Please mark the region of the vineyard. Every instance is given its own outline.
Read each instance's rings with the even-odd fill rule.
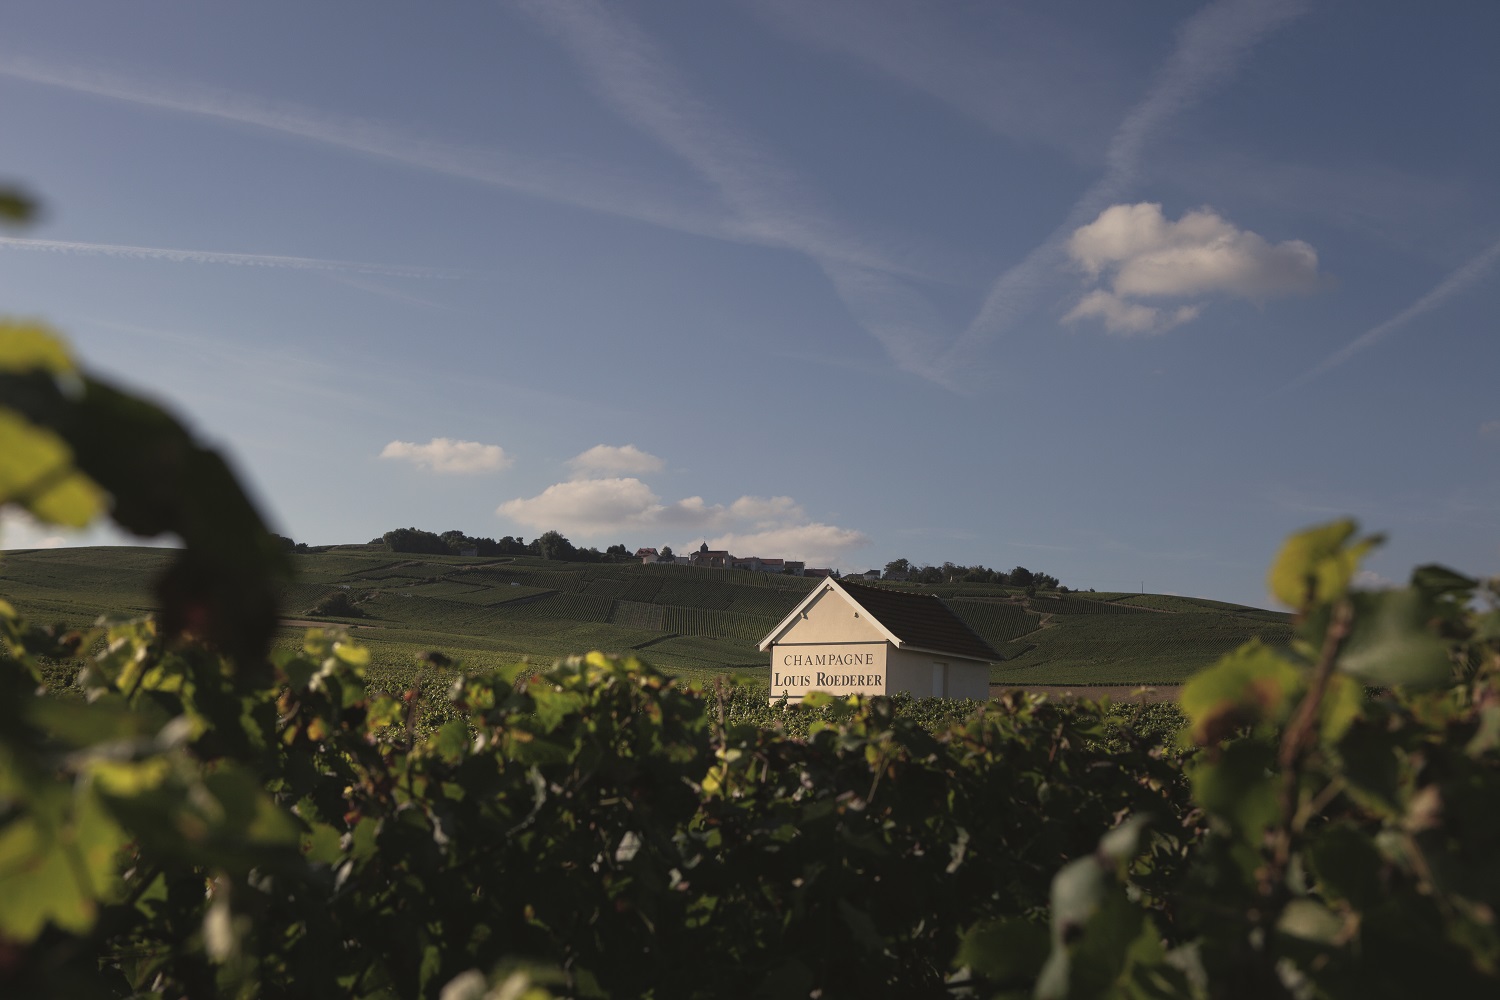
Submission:
[[[571,656],[543,669],[515,661],[513,643],[642,648],[661,662],[732,664],[743,639],[633,629],[609,620],[630,580],[628,570],[513,565],[542,594],[485,605],[450,599],[485,565],[342,551],[325,566],[304,557],[300,584],[225,463],[158,409],[72,370],[56,342],[36,332],[12,341],[0,385],[25,415],[0,424],[13,474],[0,498],[47,522],[80,526],[105,513],[125,531],[177,534],[183,549],[12,553],[0,566],[0,993],[7,997],[323,997],[546,1000],[551,997],[963,997],[1217,1000],[1500,996],[1500,584],[1421,565],[1406,587],[1370,592],[1351,586],[1376,538],[1341,520],[1293,535],[1273,561],[1267,583],[1297,618],[1198,601],[1114,614],[1083,606],[1042,611],[1012,594],[948,594],[979,626],[1026,648],[1000,669],[1015,675],[1167,649],[1178,666],[1223,647],[1182,689],[1178,708],[1070,704],[1010,691],[981,704],[810,694],[800,706],[769,705],[764,687],[724,678],[685,683],[633,657]],[[696,603],[662,606],[662,625],[733,631],[737,580],[691,575],[667,581]],[[316,593],[332,593],[351,626],[290,631],[285,615]],[[415,597],[417,586],[446,584],[443,597]],[[109,621],[71,630],[103,605]]]
[[[707,677],[726,669],[753,675],[766,669],[756,644],[806,595],[814,579],[681,566],[567,563],[530,558],[402,557],[375,546],[352,545],[295,555],[295,580],[281,587],[281,616],[289,622],[319,620],[350,627],[373,652],[372,675],[410,678],[412,651],[437,647],[466,662],[489,663],[506,656],[546,663],[582,648],[649,653],[654,663],[678,675]],[[942,597],[959,616],[1006,659],[991,671],[994,684],[1136,684],[1177,682],[1249,638],[1284,647],[1289,635],[1286,614],[1211,601],[1163,595],[1113,594],[1026,595],[1004,588],[973,583],[921,587]],[[25,612],[77,629],[104,614],[138,613],[155,607],[148,580],[169,558],[170,550],[121,547],[11,553],[0,567],[0,581]],[[334,594],[345,594],[357,615],[321,614],[313,609]],[[302,630],[286,623],[276,638],[281,648],[293,648]]]

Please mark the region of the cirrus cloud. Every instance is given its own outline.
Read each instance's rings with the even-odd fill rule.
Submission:
[[[1126,334],[1159,333],[1199,316],[1201,305],[1196,303],[1171,308],[1145,304],[1137,300],[1181,299],[1215,294],[1261,302],[1270,298],[1314,291],[1321,281],[1316,250],[1301,239],[1272,244],[1253,231],[1240,229],[1209,208],[1191,210],[1175,221],[1167,220],[1159,203],[1110,205],[1093,221],[1075,230],[1066,245],[1072,262],[1095,281],[1107,281],[1108,287],[1091,289],[1063,319],[1069,323],[1088,318],[1101,318],[1108,332]]]
[[[443,474],[470,474],[500,471],[510,466],[513,460],[498,445],[436,437],[426,444],[394,440],[387,444],[380,453],[380,458],[408,461],[421,468]]]

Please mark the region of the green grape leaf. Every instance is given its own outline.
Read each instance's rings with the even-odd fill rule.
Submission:
[[[1029,984],[1038,976],[1048,956],[1050,933],[1047,926],[1019,916],[1009,916],[983,922],[969,929],[964,935],[954,962],[955,967],[965,967],[999,985],[1014,983]]]
[[[1363,685],[1349,676],[1336,673],[1331,679],[1320,707],[1320,730],[1322,742],[1332,744],[1338,742],[1363,711],[1364,699]]]
[[[0,933],[13,940],[32,941],[49,922],[74,933],[87,933],[97,917],[99,900],[110,898],[118,887],[115,869],[116,856],[128,839],[85,783],[75,789],[56,785],[32,804],[35,810],[0,827]]]
[[[75,467],[71,449],[56,433],[34,426],[11,411],[0,407],[0,503],[16,503],[44,523],[77,528],[85,527],[104,509],[105,497],[101,490]]]
[[[34,199],[13,187],[0,187],[0,219],[10,223],[25,223],[31,221],[35,216],[37,208]]]
[[[1300,610],[1326,603],[1346,592],[1363,556],[1382,540],[1377,535],[1350,543],[1358,528],[1353,520],[1345,519],[1307,529],[1288,538],[1271,566],[1268,576],[1268,585],[1271,593],[1278,601]]]
[[[1216,664],[1192,676],[1182,689],[1178,702],[1189,721],[1189,734],[1194,743],[1203,746],[1216,744],[1231,736],[1241,728],[1282,721],[1290,709],[1294,696],[1301,691],[1304,679],[1300,670],[1256,639],[1219,659]]]
[[[1358,595],[1353,625],[1339,660],[1339,669],[1371,685],[1382,686],[1402,685],[1420,687],[1441,684],[1449,678],[1451,669],[1447,645],[1428,628],[1429,601],[1415,588]]]
[[[66,344],[57,334],[44,324],[0,319],[0,372],[22,372],[43,371],[56,375],[74,372],[75,366],[71,353]]]
[[[1344,929],[1344,920],[1323,905],[1311,899],[1294,899],[1288,903],[1277,922],[1276,929],[1280,933],[1320,944],[1332,944]]]
[[[1207,813],[1224,818],[1239,832],[1242,843],[1259,845],[1262,832],[1280,816],[1279,792],[1280,780],[1275,771],[1275,750],[1261,740],[1238,740],[1228,744],[1215,759],[1201,758],[1189,766],[1188,773],[1192,786],[1194,798]]]
[[[1368,837],[1346,825],[1338,824],[1316,830],[1307,855],[1324,898],[1347,901],[1360,910],[1377,908],[1386,898],[1386,891],[1382,883],[1382,873],[1385,863]]]
[[[48,371],[9,372],[0,367],[0,400],[37,428],[49,431],[69,447],[73,466],[112,498],[111,516],[122,528],[145,537],[174,533],[185,543],[156,584],[163,629],[169,634],[189,633],[209,640],[239,660],[261,661],[277,623],[279,590],[291,564],[220,454],[198,444],[180,422],[154,404],[85,375],[67,392]],[[77,494],[80,487],[70,486],[60,511],[76,521],[86,512]],[[15,465],[6,448],[0,447],[6,466]],[[6,481],[0,487],[10,492],[14,485]]]
[[[1070,862],[1054,876],[1051,892],[1052,916],[1052,951],[1040,973],[1034,994],[1039,1000],[1120,995],[1119,984],[1135,977],[1145,967],[1160,966],[1166,956],[1158,934],[1142,910],[1130,901],[1118,877],[1139,850],[1146,819],[1136,815],[1105,835],[1093,855]]]

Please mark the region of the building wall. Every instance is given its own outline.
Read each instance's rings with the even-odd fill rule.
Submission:
[[[881,695],[887,693],[887,658],[892,648],[887,641],[868,641],[825,644],[779,643],[771,646],[770,696],[773,704],[780,700],[799,701],[808,691],[823,691],[840,695]]]
[[[873,695],[906,692],[917,698],[939,697],[987,700],[989,695],[989,664],[896,648],[867,616],[839,594],[825,587],[771,648],[771,698],[773,703],[783,697],[797,702],[809,691],[820,690],[842,695],[856,694]]]
[[[887,660],[887,693],[908,692],[912,697],[924,698],[937,696],[956,699],[966,698],[983,701],[989,698],[989,669],[987,664],[910,650],[892,649]]]
[[[808,644],[825,644],[829,643],[887,641],[886,635],[856,609],[841,595],[825,587],[804,611],[805,618],[796,622],[778,640],[779,644],[803,643]]]

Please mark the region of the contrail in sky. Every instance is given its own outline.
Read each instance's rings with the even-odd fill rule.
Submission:
[[[395,277],[432,278],[461,278],[465,272],[438,268],[323,259],[293,256],[232,253],[139,246],[10,237],[0,237],[0,248],[5,248],[68,254],[99,255],[121,258],[306,270],[368,274]]]
[[[1052,280],[1065,260],[1064,245],[1071,233],[1122,196],[1138,180],[1149,144],[1159,138],[1171,121],[1204,100],[1213,90],[1227,82],[1256,42],[1309,9],[1306,0],[1219,0],[1190,17],[1178,34],[1178,43],[1144,98],[1129,111],[1116,130],[1105,155],[1105,172],[1074,204],[1063,222],[1045,241],[997,279],[975,318],[939,363],[939,368],[956,372],[971,364],[974,350],[1018,319],[1035,291]]]
[[[190,83],[167,84],[0,51],[0,76],[139,105],[246,125],[578,208],[630,219],[686,234],[751,245],[775,245],[776,237],[730,219],[710,204],[696,204],[681,191],[645,183],[632,176],[567,159],[527,156],[505,151],[440,142],[401,131],[382,122],[345,115],[334,115],[288,102],[274,101]],[[851,264],[901,270],[906,265],[883,256],[869,257],[868,248],[845,246],[839,249],[854,255]],[[942,278],[944,267],[932,266],[917,269],[920,276]]]
[[[516,0],[515,5],[557,38],[593,80],[602,100],[625,120],[663,145],[717,190],[733,214],[733,227],[760,244],[797,251],[811,259],[824,273],[856,321],[883,345],[897,366],[944,385],[930,363],[940,347],[938,312],[921,292],[901,278],[926,278],[927,274],[879,246],[846,230],[827,215],[790,169],[695,95],[689,82],[674,71],[666,53],[615,6],[582,0]]]
[[[1416,317],[1440,306],[1453,296],[1482,278],[1500,261],[1500,241],[1497,241],[1452,273],[1436,287],[1403,311],[1370,329],[1288,384],[1285,389],[1299,387],[1347,361],[1356,354],[1382,340]]]

